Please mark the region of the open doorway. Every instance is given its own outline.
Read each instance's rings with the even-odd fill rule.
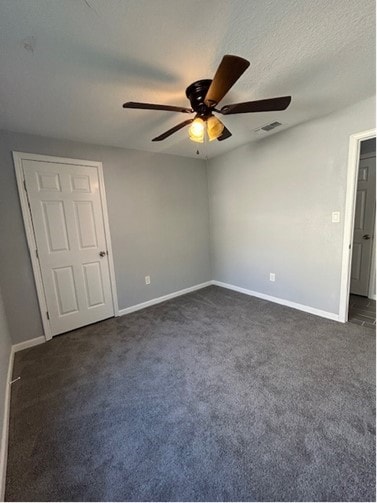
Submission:
[[[357,181],[353,228],[352,254],[349,299],[348,321],[371,328],[376,328],[376,268],[375,264],[376,188],[376,138],[375,137],[360,142],[359,158],[357,174]]]

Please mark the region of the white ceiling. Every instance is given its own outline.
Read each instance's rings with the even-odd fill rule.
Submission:
[[[375,93],[375,0],[34,0],[0,0],[0,128],[80,141],[195,157],[198,145],[188,139],[187,130],[183,129],[163,142],[153,144],[150,139],[189,117],[184,114],[156,111],[124,110],[121,105],[126,101],[140,101],[189,106],[184,90],[192,81],[212,77],[223,55],[234,54],[248,59],[252,64],[221,104],[292,94],[292,103],[285,112],[223,116],[223,121],[234,135],[228,140],[199,146],[200,156],[212,157],[245,143],[260,139],[253,130],[275,120],[289,127],[349,105]]]

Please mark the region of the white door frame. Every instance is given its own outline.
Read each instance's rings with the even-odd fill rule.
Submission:
[[[369,283],[368,298],[371,299],[376,300],[376,295],[375,290],[375,286],[376,264],[376,219],[375,217],[374,232],[374,236],[372,246],[372,255],[370,272]]]
[[[351,264],[353,248],[353,241],[356,195],[357,189],[358,171],[360,155],[360,147],[361,141],[367,140],[376,137],[376,128],[350,135],[348,161],[347,182],[345,206],[343,248],[342,263],[339,314],[339,321],[344,322],[348,322],[348,314],[351,277]]]
[[[35,282],[44,332],[44,338],[49,341],[52,337],[52,333],[49,320],[47,314],[47,307],[39,262],[36,253],[37,248],[33,228],[32,218],[29,208],[23,171],[23,161],[27,160],[66,164],[93,167],[97,168],[99,179],[99,191],[102,204],[104,228],[108,254],[110,279],[112,296],[112,300],[115,316],[119,316],[119,311],[116,286],[114,265],[109,224],[102,162],[77,159],[65,158],[20,152],[12,151],[13,157],[14,165],[23,218]]]

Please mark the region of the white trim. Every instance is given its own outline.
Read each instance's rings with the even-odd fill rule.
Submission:
[[[10,350],[8,368],[6,382],[5,399],[4,404],[3,425],[1,435],[0,463],[0,501],[4,501],[5,499],[6,472],[8,452],[8,440],[9,428],[10,406],[11,384],[10,384],[12,377],[14,357],[14,350],[12,345]]]
[[[16,352],[42,344],[46,342],[46,340],[44,336],[40,336],[35,338],[31,339],[15,344],[11,347],[15,354]]]
[[[350,135],[347,175],[347,180],[344,221],[344,231],[340,290],[339,313],[339,321],[344,322],[348,322],[348,314],[350,287],[351,265],[353,242],[353,237],[357,183],[358,168],[360,155],[360,145],[361,141],[376,137],[376,128]]]
[[[289,307],[335,321],[339,321],[339,317],[337,313],[333,313],[322,310],[290,301],[240,287],[230,284],[221,282],[216,280],[213,280],[200,284],[181,290],[138,304],[119,310],[119,316],[126,315],[153,305],[158,304],[179,296],[213,285],[219,286],[225,288],[272,302]]]
[[[13,156],[16,176],[19,195],[23,219],[32,266],[35,282],[44,332],[45,339],[49,341],[52,337],[50,325],[47,316],[47,306],[45,298],[41,273],[35,250],[37,249],[30,212],[29,212],[26,192],[24,189],[24,179],[22,165],[23,153],[13,152]]]
[[[376,300],[376,245],[376,222],[375,220],[372,248],[372,256],[369,281],[368,296],[369,299]]]
[[[113,302],[114,316],[119,316],[119,308],[118,303],[116,283],[115,272],[111,239],[108,214],[106,194],[105,189],[105,185],[103,173],[103,167],[100,161],[98,170],[99,176],[99,186],[102,203],[105,236],[109,261],[108,260],[109,267],[110,279],[112,295]]]
[[[176,297],[181,296],[209,286],[214,283],[212,281],[208,281],[203,283],[192,286],[163,296],[156,298],[152,299],[148,301],[119,310],[119,316],[127,315],[131,313],[148,307],[157,304],[161,303]]]
[[[294,302],[265,294],[247,289],[230,284],[214,280],[211,283],[214,285],[232,290],[241,293],[282,305],[302,311],[325,318],[336,321],[339,321],[339,317],[338,314],[329,312]]]
[[[6,380],[6,386],[4,404],[3,425],[1,435],[0,462],[0,501],[4,501],[5,496],[6,476],[6,472],[8,452],[8,440],[9,430],[10,410],[11,388],[14,360],[14,356],[16,352],[41,344],[46,342],[45,336],[41,336],[12,345],[10,350],[7,375]]]
[[[30,160],[73,165],[95,167],[99,175],[99,187],[102,206],[103,221],[108,254],[108,259],[114,316],[118,316],[119,312],[116,286],[114,265],[107,208],[102,162],[58,157],[26,153],[13,151],[14,164],[21,207],[27,240],[35,281],[45,339],[49,341],[52,337],[51,327],[47,315],[48,310],[44,292],[42,277],[39,262],[34,251],[37,249],[33,228],[32,220],[28,205],[27,197],[24,188],[24,176],[22,162],[24,160]]]
[[[77,165],[81,166],[98,167],[98,165],[102,165],[102,163],[98,161],[94,161],[81,159],[77,159],[64,157],[59,157],[47,155],[38,154],[22,152],[18,151],[13,151],[13,157],[15,153],[19,158],[20,156],[23,160],[40,161],[53,163],[66,164]]]

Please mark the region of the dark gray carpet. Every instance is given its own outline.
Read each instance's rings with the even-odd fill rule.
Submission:
[[[59,337],[43,345],[16,354],[14,375],[23,377],[13,385],[11,408],[10,445],[6,492],[6,500],[118,500],[141,501],[375,501],[375,495],[375,335],[372,330],[348,323],[344,325],[216,287],[205,289],[117,319],[111,319]]]

